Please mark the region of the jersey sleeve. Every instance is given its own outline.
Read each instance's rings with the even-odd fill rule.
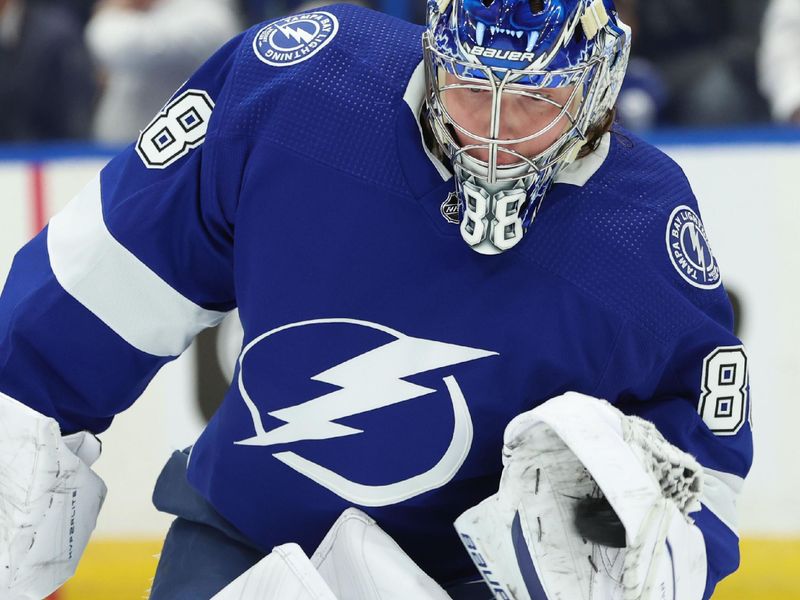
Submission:
[[[135,401],[161,366],[181,354],[200,330],[218,323],[236,304],[233,279],[233,234],[245,143],[225,133],[225,108],[242,36],[221,47],[178,91],[130,147],[112,160],[40,233],[17,253],[0,299],[0,392],[58,421],[64,435],[84,429],[97,433],[109,427],[113,417]]]
[[[602,373],[592,395],[609,400],[625,413],[641,417],[653,423],[669,442],[697,458],[705,473],[701,511],[691,514],[706,541],[707,569],[706,599],[720,581],[739,567],[739,549],[736,502],[753,459],[750,392],[747,351],[734,332],[734,314],[722,280],[722,270],[712,248],[694,192],[682,169],[664,153],[620,129],[609,154],[609,166],[595,177],[590,198],[596,225],[592,235],[598,239],[596,257],[585,252],[580,256],[599,276],[591,278],[594,295],[607,307],[619,329]],[[614,196],[603,195],[603,189],[614,189]]]
[[[721,289],[718,303],[708,307],[697,324],[676,338],[673,343],[654,346],[651,336],[630,324],[624,328],[608,367],[606,377],[608,387],[597,395],[613,398],[622,412],[639,416],[655,424],[668,441],[695,457],[704,469],[704,487],[701,512],[692,514],[705,539],[708,563],[707,583],[704,598],[710,598],[718,582],[739,568],[739,555],[736,504],[745,477],[750,469],[753,453],[749,380],[746,349],[732,331],[732,310]],[[648,374],[615,395],[610,391],[611,380],[632,372]]]

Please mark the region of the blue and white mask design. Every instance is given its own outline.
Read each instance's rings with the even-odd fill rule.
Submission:
[[[630,29],[618,19],[612,0],[430,0],[428,6],[428,27],[423,39],[428,87],[427,115],[437,140],[453,163],[462,210],[461,235],[476,251],[495,255],[516,245],[528,229],[543,198],[558,173],[575,159],[586,142],[587,131],[613,108],[626,69],[630,47]]]

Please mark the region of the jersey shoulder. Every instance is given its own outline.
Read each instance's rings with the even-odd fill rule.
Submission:
[[[217,127],[229,135],[248,137],[255,145],[265,143],[379,184],[399,186],[404,182],[396,156],[395,123],[403,104],[403,97],[411,75],[421,60],[421,27],[365,8],[348,5],[334,5],[260,24],[247,31],[243,36],[226,94],[224,114]]]
[[[696,206],[696,201],[689,182],[682,168],[666,153],[621,127],[616,127],[612,132],[612,144],[606,169],[596,181],[589,180],[589,189],[601,182],[618,182],[618,193],[622,193],[628,201],[648,208],[654,212],[670,210],[677,201],[687,201]]]
[[[530,246],[529,254],[539,264],[560,275],[593,296],[609,310],[642,326],[662,342],[668,342],[709,317],[728,328],[732,319],[719,268],[692,189],[681,167],[663,152],[619,127],[612,132],[608,154],[602,165],[584,185],[556,185],[544,202],[533,231],[535,243]]]

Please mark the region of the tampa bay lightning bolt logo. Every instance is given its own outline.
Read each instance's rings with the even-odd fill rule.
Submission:
[[[255,37],[253,47],[258,58],[263,62],[272,66],[281,67],[294,65],[309,59],[329,43],[338,32],[338,21],[333,14],[323,11],[317,11],[287,17],[271,23],[261,29]]]
[[[684,204],[674,209],[668,221],[666,236],[667,249],[672,263],[683,279],[695,287],[703,289],[715,289],[722,283],[718,264],[712,252],[702,223],[698,215],[689,207]]]
[[[443,377],[444,388],[434,398],[449,397],[452,404],[453,426],[449,443],[435,465],[400,481],[376,485],[355,481],[330,468],[302,456],[297,444],[311,440],[319,440],[336,447],[337,440],[352,436],[365,437],[369,432],[336,421],[388,411],[391,407],[433,394],[439,390],[408,381],[409,377],[496,355],[495,352],[413,337],[375,323],[350,319],[317,319],[284,325],[261,335],[244,347],[239,359],[238,389],[253,420],[254,436],[236,441],[237,445],[263,447],[289,444],[290,451],[275,451],[273,457],[299,473],[354,504],[365,506],[383,506],[396,503],[443,486],[454,477],[465,461],[472,444],[473,430],[470,412],[458,381],[451,375]],[[298,369],[308,368],[308,350],[299,353],[306,358],[293,360],[291,351],[287,354],[284,348],[309,347],[292,345],[302,338],[317,348],[323,345],[339,349],[351,346],[344,339],[372,340],[355,355],[333,366],[328,359],[308,372],[315,374],[308,378],[299,375]],[[291,398],[275,398],[275,394],[295,396],[291,390],[301,384],[308,386],[312,397],[298,404],[285,405]],[[286,385],[265,395],[265,389],[270,385],[255,386],[259,378],[286,379]],[[263,360],[271,351],[281,364],[272,376],[264,374],[268,367]],[[261,414],[253,395],[260,405],[271,404],[284,407]],[[420,420],[419,427],[428,429],[429,425]],[[391,462],[398,457],[386,457]]]

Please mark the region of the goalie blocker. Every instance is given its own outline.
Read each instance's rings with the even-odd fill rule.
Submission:
[[[11,600],[39,600],[54,591],[73,575],[95,525],[106,494],[106,485],[90,468],[100,455],[100,442],[87,431],[63,437],[56,421],[37,412],[0,392],[0,490],[3,494],[0,512],[0,598]]]

